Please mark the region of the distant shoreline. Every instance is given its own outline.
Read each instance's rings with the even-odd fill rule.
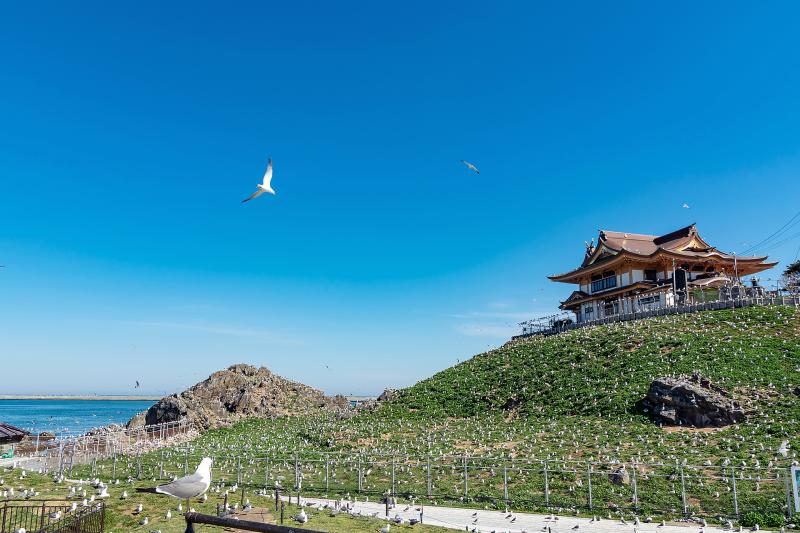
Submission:
[[[157,401],[162,398],[159,396],[146,396],[124,395],[0,395],[0,401],[5,400],[80,400],[85,401],[89,400],[108,401]]]

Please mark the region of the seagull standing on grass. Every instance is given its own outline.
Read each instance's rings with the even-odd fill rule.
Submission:
[[[777,452],[784,457],[788,456],[789,447],[789,442],[788,440],[784,440],[781,444]]]
[[[193,474],[179,478],[169,483],[152,488],[137,488],[136,491],[148,493],[163,494],[187,501],[187,509],[189,506],[189,500],[205,493],[211,485],[211,467],[213,462],[211,458],[206,457],[202,459],[196,470]]]
[[[268,162],[268,166],[263,178],[263,183],[257,184],[257,191],[250,196],[246,199],[241,202],[244,203],[256,198],[265,192],[275,195],[275,191],[271,187],[271,182],[273,171],[271,157]]]
[[[461,160],[462,163],[468,168],[478,174],[480,174],[480,171],[474,165],[470,163],[465,160]]]

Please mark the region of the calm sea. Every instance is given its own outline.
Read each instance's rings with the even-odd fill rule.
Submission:
[[[58,434],[83,434],[89,429],[114,423],[124,424],[136,414],[147,409],[156,402],[151,401],[133,400],[129,401],[123,400],[0,400],[0,421],[2,421],[33,432],[49,431]]]

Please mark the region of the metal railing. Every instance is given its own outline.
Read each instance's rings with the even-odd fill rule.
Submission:
[[[72,503],[60,500],[29,500],[5,500],[0,508],[0,533],[15,533],[21,530],[25,530],[29,533],[56,533],[65,532],[102,533],[105,519],[105,502],[96,502],[88,506],[72,508]]]
[[[268,524],[219,516],[207,515],[193,512],[189,512],[184,515],[187,525],[185,533],[195,533],[194,524],[204,524],[223,527],[227,528],[265,533],[325,533],[320,531],[286,526]]]
[[[520,323],[522,330],[514,339],[538,335],[551,335],[582,328],[618,322],[624,322],[660,316],[695,313],[703,311],[749,307],[754,306],[787,306],[800,307],[800,295],[782,296],[766,296],[708,301],[704,302],[666,305],[659,305],[647,304],[648,308],[640,310],[609,315],[579,322],[572,321],[567,314],[547,316],[542,319],[534,319]],[[558,320],[553,319],[558,316]]]
[[[305,494],[339,494],[390,495],[410,499],[426,499],[459,504],[470,502],[487,502],[500,508],[507,506],[520,510],[539,511],[556,508],[595,511],[612,508],[622,512],[662,514],[672,516],[738,517],[749,511],[792,514],[789,468],[722,465],[697,465],[660,463],[583,461],[528,458],[505,458],[463,455],[427,456],[365,454],[341,452],[305,452],[294,455],[258,453],[252,450],[230,450],[223,454],[207,454],[215,461],[212,472],[215,482],[254,490],[275,488]],[[187,448],[167,449],[117,462],[116,476],[165,479],[191,471],[204,455]],[[99,464],[97,476],[104,477],[112,473],[109,464]],[[87,476],[88,464],[76,475]]]

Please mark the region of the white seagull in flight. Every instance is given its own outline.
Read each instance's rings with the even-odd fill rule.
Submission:
[[[474,165],[470,163],[465,160],[461,160],[462,163],[468,168],[478,174],[480,174],[480,172]]]
[[[687,203],[683,203],[682,208],[689,209],[690,207]]]
[[[275,195],[275,191],[271,187],[271,182],[273,171],[272,166],[272,162],[271,157],[268,162],[268,166],[263,178],[263,183],[257,184],[257,191],[248,198],[241,202],[244,203],[249,201],[259,196],[265,192]]]

